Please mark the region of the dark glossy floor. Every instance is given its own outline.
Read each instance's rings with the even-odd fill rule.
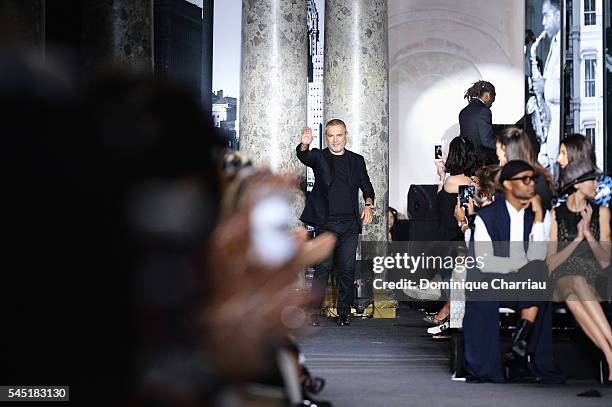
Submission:
[[[316,398],[332,401],[335,407],[402,406],[553,406],[557,407],[596,406],[612,406],[612,388],[602,386],[593,381],[573,381],[561,386],[510,384],[473,384],[452,381],[449,369],[449,342],[432,341],[425,331],[427,325],[421,321],[422,312],[401,307],[398,318],[388,319],[353,320],[349,327],[337,327],[334,320],[322,318],[320,327],[314,335],[301,341],[307,364],[313,374],[323,377],[327,380],[326,389]],[[575,395],[594,388],[602,394],[602,398],[583,398]]]

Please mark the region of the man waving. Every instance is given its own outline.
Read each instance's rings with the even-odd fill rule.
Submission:
[[[316,266],[312,287],[315,300],[312,305],[315,310],[311,315],[311,325],[318,326],[318,312],[323,301],[329,275],[334,262],[334,255],[338,266],[338,283],[339,289],[337,309],[338,315],[338,325],[349,325],[351,306],[353,302],[353,290],[358,237],[362,229],[362,223],[367,225],[372,222],[372,217],[375,194],[368,175],[364,157],[346,149],[348,134],[345,123],[337,118],[326,123],[325,132],[328,148],[322,150],[309,148],[313,138],[311,128],[304,129],[301,136],[301,142],[296,148],[298,160],[314,170],[315,184],[308,198],[300,220],[315,227],[315,235],[326,232],[334,233],[337,237],[336,251],[320,264]],[[359,211],[358,192],[360,188],[365,202],[363,210]]]

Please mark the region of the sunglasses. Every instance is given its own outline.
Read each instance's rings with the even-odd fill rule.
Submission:
[[[521,177],[517,177],[508,179],[512,181],[516,180],[520,180],[522,181],[524,185],[528,185],[532,182],[535,182],[535,177],[533,176],[525,176]]]

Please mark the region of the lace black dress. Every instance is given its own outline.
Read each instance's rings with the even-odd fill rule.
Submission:
[[[603,270],[594,255],[588,243],[585,239],[574,251],[567,260],[554,271],[552,276],[555,281],[565,276],[571,276],[580,275],[584,277],[590,285],[594,286],[598,276],[603,274]],[[573,241],[577,235],[577,227],[578,223],[581,219],[580,213],[573,212],[569,210],[566,203],[564,203],[555,209],[557,225],[558,241],[557,250],[560,251]],[[595,239],[599,240],[600,236],[599,219],[599,206],[591,204],[593,211],[590,223],[590,230]]]

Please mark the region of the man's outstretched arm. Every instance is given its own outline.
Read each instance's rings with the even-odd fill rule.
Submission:
[[[312,152],[309,148],[313,140],[312,130],[310,128],[306,128],[302,130],[301,138],[301,142],[296,148],[297,156],[300,161],[305,165],[309,167],[315,167],[317,160],[317,154]]]

